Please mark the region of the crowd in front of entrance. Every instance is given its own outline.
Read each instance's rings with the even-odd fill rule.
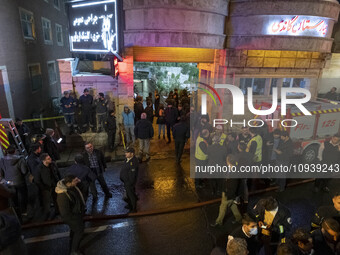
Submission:
[[[154,136],[153,122],[155,117],[158,128],[158,139],[164,139],[166,135],[169,147],[173,138],[175,142],[175,151],[176,163],[180,165],[184,147],[190,137],[197,166],[211,162],[232,166],[259,164],[266,162],[273,164],[289,164],[292,158],[293,144],[288,132],[277,129],[270,133],[264,128],[251,128],[243,127],[240,133],[225,133],[222,126],[213,127],[210,123],[209,116],[199,114],[191,104],[189,98],[185,91],[173,91],[168,97],[163,106],[157,91],[154,97],[150,94],[146,101],[147,106],[144,110],[142,97],[137,96],[133,111],[127,105],[122,113],[123,125],[128,146],[125,152],[126,159],[120,175],[126,192],[127,209],[134,214],[137,210],[137,197],[135,187],[138,177],[138,168],[145,154],[146,162],[150,160],[150,141]],[[42,220],[53,219],[58,213],[70,229],[71,244],[70,249],[71,254],[80,254],[80,242],[84,233],[84,224],[83,219],[85,206],[90,192],[94,203],[98,197],[95,182],[99,183],[107,199],[112,196],[104,177],[104,172],[107,168],[103,153],[88,142],[84,144],[84,152],[75,157],[75,162],[62,176],[55,163],[59,156],[52,129],[47,129],[44,135],[36,138],[36,142],[30,145],[30,154],[27,160],[16,154],[15,146],[8,147],[5,158],[0,160],[0,174],[2,181],[0,185],[0,249],[3,254],[12,254],[13,249],[25,254],[20,234],[20,225],[12,215],[5,213],[11,200],[20,221],[26,220],[40,207]],[[317,210],[310,229],[295,229],[292,234],[290,211],[274,197],[263,197],[252,210],[248,208],[249,190],[255,180],[248,179],[211,179],[207,180],[195,178],[195,187],[197,191],[210,189],[216,195],[221,197],[221,203],[217,217],[210,227],[223,227],[223,220],[229,207],[234,215],[235,230],[225,240],[223,247],[215,247],[212,254],[242,255],[247,254],[277,254],[281,255],[300,254],[339,254],[340,250],[340,192],[331,191],[334,205],[322,207]],[[336,134],[320,147],[319,159],[322,163],[329,164],[339,163],[340,155],[340,135]],[[278,185],[278,192],[285,192],[286,180],[282,179],[262,180],[268,185]],[[327,184],[329,180],[316,180],[315,185],[315,192],[330,192]],[[19,119],[16,126],[23,139],[28,131]],[[36,189],[39,195],[30,201],[26,199],[28,189]],[[140,150],[135,154],[134,146],[137,138]],[[104,118],[100,117],[103,126],[107,124],[107,111]],[[110,139],[107,146],[115,146]],[[242,208],[246,208],[244,216],[241,214]],[[64,110],[66,123],[69,117]],[[112,126],[116,126],[115,117],[112,121]],[[111,135],[115,136],[116,128]],[[71,97],[65,93],[65,98]],[[111,112],[113,118],[116,112]],[[84,125],[83,133],[87,131]]]

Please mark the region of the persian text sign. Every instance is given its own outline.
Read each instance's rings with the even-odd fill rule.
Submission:
[[[266,30],[267,34],[274,35],[281,35],[298,36],[327,37],[329,23],[329,19],[321,17],[311,16],[288,16],[274,16],[270,20],[269,24],[267,25]]]
[[[70,41],[71,51],[101,53],[116,52],[118,51],[117,12],[116,0],[107,0],[103,1],[74,3],[70,5],[69,12],[70,34]]]

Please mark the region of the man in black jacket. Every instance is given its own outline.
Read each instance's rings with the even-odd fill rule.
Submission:
[[[93,123],[94,125],[93,116],[93,98],[89,93],[89,91],[86,87],[82,96],[80,96],[79,101],[79,107],[81,107],[81,112],[83,132],[86,132],[88,129],[88,124],[93,130]]]
[[[135,125],[137,122],[137,121],[141,119],[141,115],[144,111],[143,102],[142,104],[143,98],[141,96],[137,96],[136,101],[134,105],[135,121]]]
[[[83,237],[84,231],[84,223],[83,219],[85,208],[85,201],[81,191],[76,185],[81,182],[77,177],[72,175],[67,175],[63,180],[59,181],[55,190],[57,195],[57,199],[58,205],[60,209],[60,214],[64,222],[69,226],[70,230],[70,253],[75,255],[82,254],[79,250],[81,241]]]
[[[138,175],[138,160],[135,156],[135,152],[134,148],[127,148],[125,152],[125,158],[126,156],[125,162],[122,169],[121,170],[120,174],[120,178],[124,185],[126,192],[127,198],[126,200],[128,204],[125,208],[129,209],[131,213],[132,212],[136,212],[137,210],[137,196],[135,190],[135,186],[137,181]]]
[[[28,173],[27,164],[22,156],[15,155],[16,149],[14,145],[10,145],[7,151],[7,155],[0,160],[0,179],[4,178],[7,181],[11,182],[11,186],[15,191],[14,203],[16,207],[16,210],[20,218],[22,213],[26,213],[27,199],[27,186],[25,181],[25,177]]]
[[[116,126],[116,119],[114,110],[110,110],[106,122],[106,129],[108,137],[108,145],[109,149],[113,151],[115,147]]]
[[[54,130],[49,128],[47,128],[45,133],[46,135],[46,136],[43,143],[44,145],[44,152],[47,153],[51,157],[53,161],[56,161],[60,159],[60,156],[58,150],[57,144],[55,140],[54,139]]]
[[[39,172],[37,177],[36,182],[40,190],[42,196],[43,216],[44,220],[51,219],[53,215],[50,215],[50,207],[52,200],[55,207],[55,213],[59,212],[58,211],[56,200],[56,195],[54,191],[57,182],[61,179],[56,165],[51,158],[47,153],[43,153],[40,157],[42,164],[40,164]]]
[[[103,175],[106,168],[107,168],[106,163],[104,156],[104,155],[100,150],[94,149],[94,148],[91,142],[87,142],[86,144],[85,142],[85,150],[86,150],[83,154],[85,165],[89,167],[94,174],[96,175],[96,179],[90,183],[90,189],[93,199],[95,200],[98,198],[97,193],[96,184],[95,186],[95,180],[98,180],[99,183],[104,193],[106,198],[111,198],[112,196],[107,185]]]
[[[276,247],[271,247],[272,244],[284,241],[287,233],[291,228],[292,221],[291,220],[291,214],[289,210],[272,197],[267,197],[269,198],[259,200],[259,202],[255,206],[253,210],[255,215],[258,222],[259,227],[261,228],[262,240],[263,241],[266,254],[271,254],[270,252]]]
[[[185,116],[181,116],[180,122],[174,125],[173,130],[173,135],[175,142],[175,147],[176,163],[178,164],[180,163],[184,148],[186,142],[190,136],[190,130],[186,123],[186,119]]]
[[[173,100],[169,100],[168,102],[168,106],[165,111],[165,119],[167,128],[167,132],[168,142],[169,144],[171,141],[171,132],[169,131],[173,131],[173,127],[176,122],[178,115],[178,111],[177,109],[173,107]]]
[[[143,156],[144,152],[146,155],[146,161],[150,160],[150,152],[149,154],[150,148],[150,140],[153,136],[154,134],[154,130],[151,122],[146,119],[147,116],[145,112],[141,114],[141,118],[142,119],[137,122],[134,130],[135,136],[139,141],[139,161],[141,162],[143,158]]]
[[[340,244],[339,240],[340,232],[340,227],[339,223],[335,220],[331,218],[328,218],[323,221],[321,230],[320,228],[312,232],[313,246],[314,251],[315,251],[314,255],[330,255],[339,254],[340,252]]]
[[[82,182],[79,184],[79,188],[82,192],[84,197],[85,202],[87,200],[90,183],[95,181],[96,177],[96,176],[91,170],[88,166],[85,165],[85,163],[84,158],[82,154],[76,154],[75,159],[74,158],[75,164],[66,169],[65,176],[69,175],[73,175],[80,179],[81,181]]]

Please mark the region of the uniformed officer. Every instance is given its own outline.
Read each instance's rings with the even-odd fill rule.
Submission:
[[[319,207],[314,216],[311,223],[312,228],[321,228],[322,222],[327,218],[332,218],[336,220],[340,223],[340,192],[335,192],[337,193],[334,193],[332,201],[333,201],[333,205]]]
[[[212,144],[217,144],[217,143],[222,146],[224,146],[226,145],[226,141],[227,135],[223,133],[223,129],[222,125],[216,125],[215,131],[212,135]]]
[[[262,199],[257,203],[253,209],[255,215],[259,226],[261,230],[262,237],[261,238],[264,244],[265,254],[272,254],[273,248],[271,245],[273,243],[285,242],[285,237],[287,232],[289,232],[292,223],[291,218],[291,214],[288,208],[279,203],[277,200],[272,197],[268,197],[267,199]]]
[[[79,105],[81,108],[81,114],[82,118],[83,130],[85,132],[87,131],[88,125],[93,129],[93,121],[92,112],[93,102],[93,98],[89,93],[89,91],[86,87],[82,96],[80,96],[79,101]]]
[[[129,204],[125,207],[125,208],[129,209],[131,214],[132,213],[137,211],[137,196],[135,190],[135,186],[137,181],[138,175],[138,160],[135,156],[135,152],[134,148],[130,147],[126,149],[125,154],[126,159],[122,169],[121,170],[120,174],[120,178],[124,185],[126,192],[127,197],[125,201]]]
[[[261,137],[258,133],[257,129],[254,127],[250,127],[249,130],[251,137],[252,137],[248,143],[247,146],[246,152],[250,152],[253,156],[253,160],[256,165],[257,162],[257,164],[261,163],[262,159],[262,144],[263,142]]]

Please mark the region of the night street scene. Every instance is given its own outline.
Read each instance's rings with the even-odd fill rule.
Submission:
[[[0,0],[0,255],[277,255],[340,255],[340,43],[339,2],[334,0]]]

